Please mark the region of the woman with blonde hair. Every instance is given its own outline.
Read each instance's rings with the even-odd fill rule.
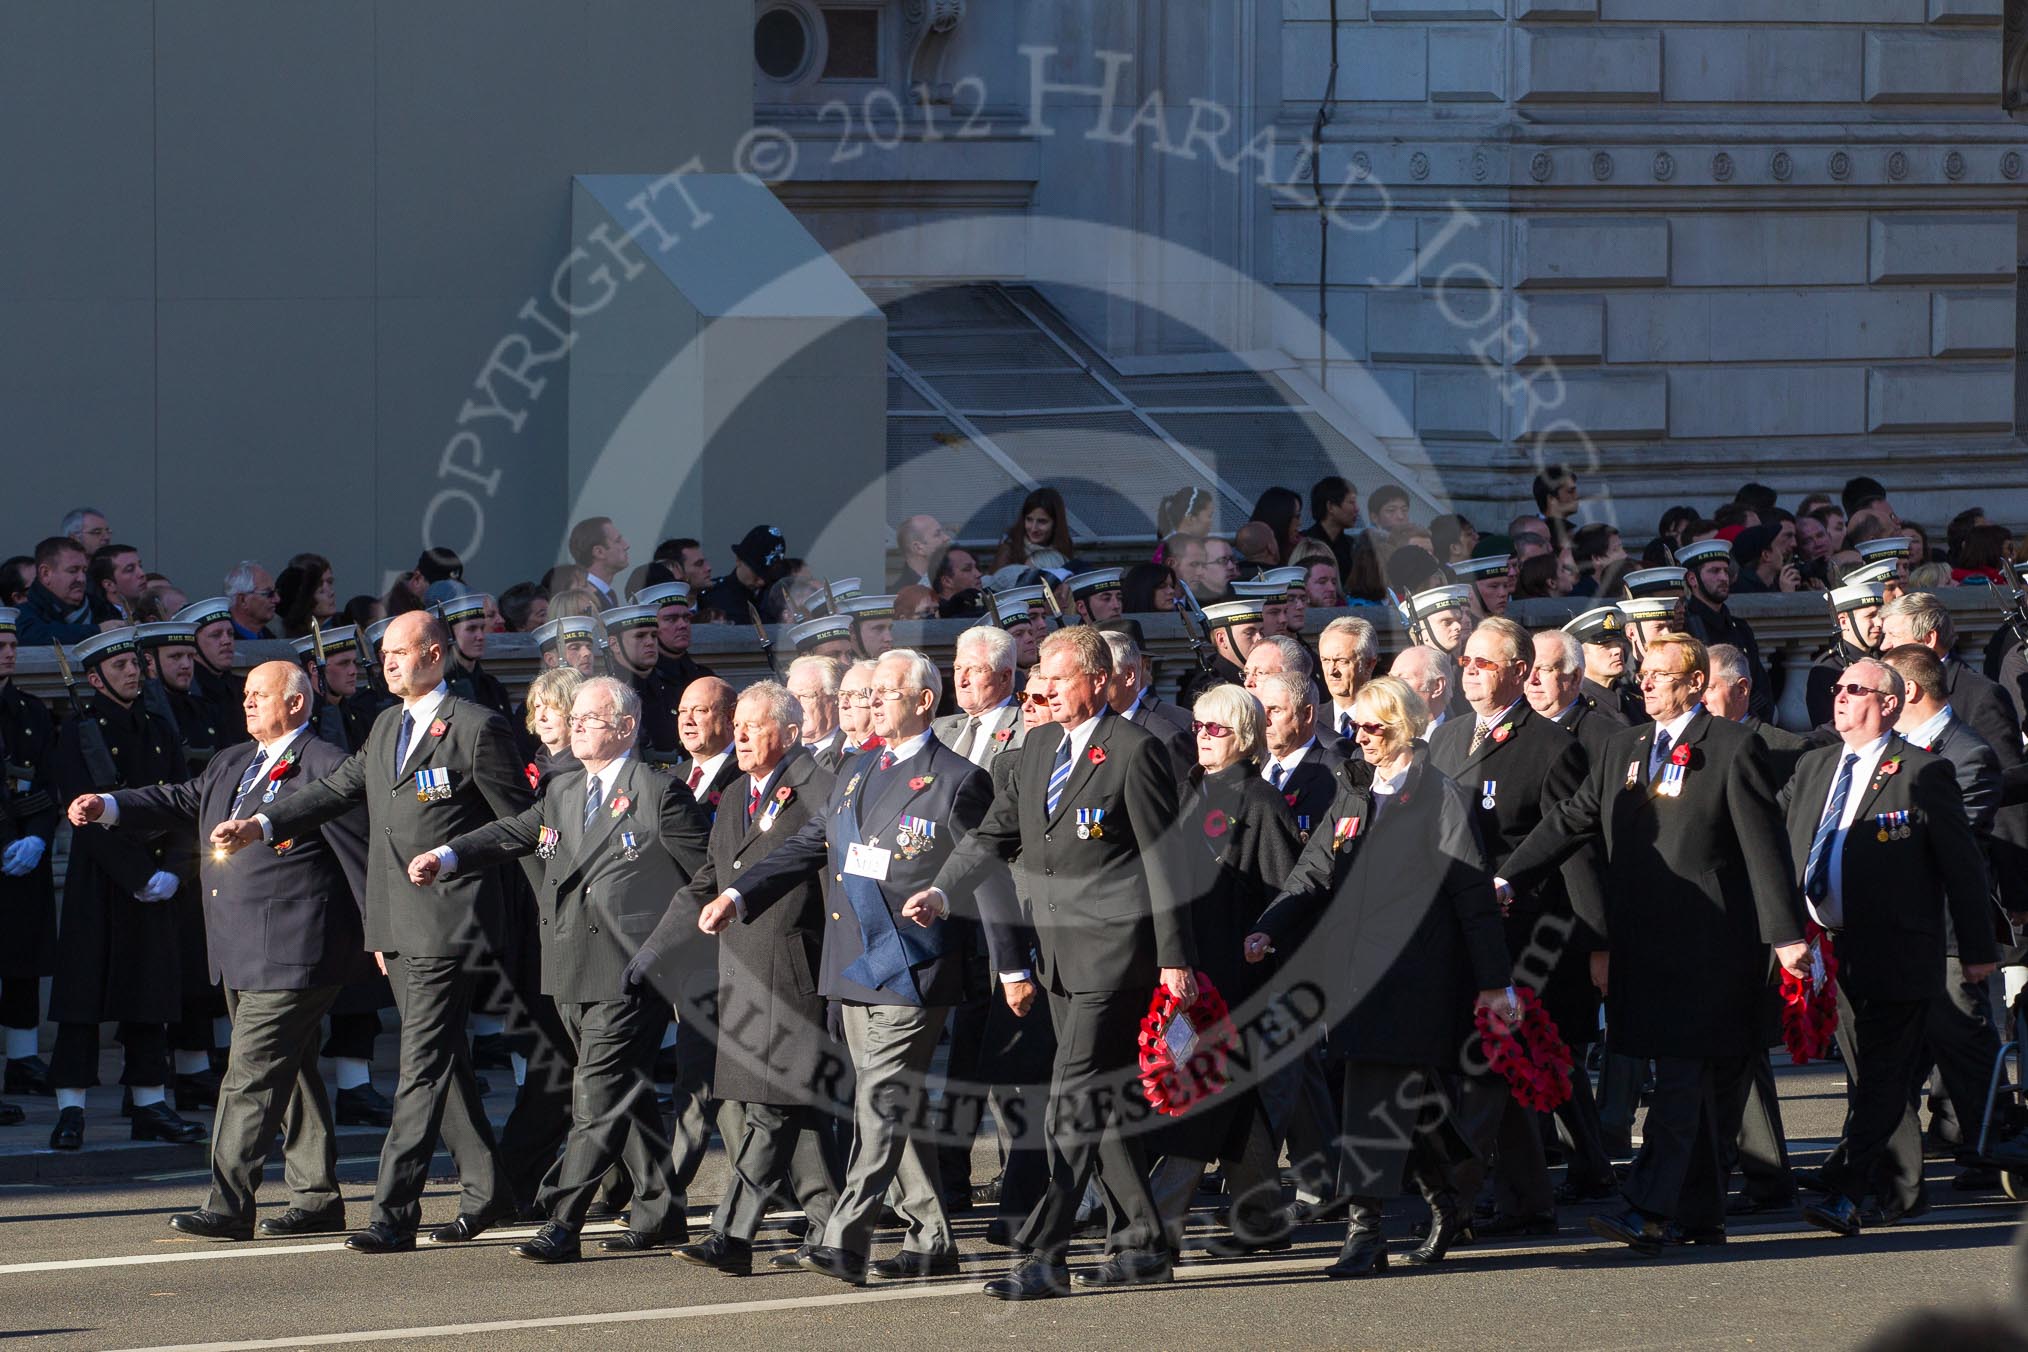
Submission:
[[[539,673],[529,686],[524,711],[525,726],[536,742],[535,758],[528,767],[531,787],[537,789],[552,775],[575,767],[577,763],[570,749],[570,716],[577,691],[584,679],[574,667],[562,665]]]
[[[1361,686],[1352,707],[1356,740],[1373,773],[1370,785],[1341,780],[1338,795],[1282,889],[1244,943],[1247,961],[1258,962],[1314,923],[1298,950],[1282,953],[1281,981],[1290,988],[1306,982],[1325,993],[1331,1050],[1344,1064],[1340,1178],[1356,1182],[1343,1249],[1327,1276],[1366,1277],[1388,1266],[1381,1210],[1412,1181],[1431,1207],[1428,1239],[1404,1258],[1418,1264],[1438,1262],[1469,1221],[1469,1199],[1459,1200],[1452,1171],[1472,1153],[1454,1118],[1445,1087],[1471,1038],[1474,992],[1498,1023],[1513,1015],[1509,960],[1499,910],[1464,788],[1428,765],[1428,748],[1419,741],[1431,718],[1422,697],[1398,677],[1378,677]]]

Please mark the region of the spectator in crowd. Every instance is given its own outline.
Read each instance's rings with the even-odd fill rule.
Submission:
[[[1962,547],[1952,554],[1952,581],[1960,585],[2000,585],[2003,581],[2002,564],[2012,560],[2013,546],[2011,533],[2003,526],[1987,524],[1972,527],[1966,532]]]
[[[80,507],[71,510],[63,517],[59,533],[73,540],[88,557],[112,541],[112,534],[108,519],[102,511],[93,507]]]
[[[630,560],[629,544],[609,517],[598,516],[579,521],[570,530],[567,546],[573,562],[585,571],[587,583],[599,594],[602,609],[618,606],[626,600],[617,593],[616,580],[626,569]]]
[[[36,578],[35,562],[32,556],[17,555],[0,562],[0,606],[19,607],[25,599]]]
[[[338,610],[333,570],[328,560],[318,554],[302,553],[293,557],[276,582],[281,627],[285,637],[294,638],[309,635],[311,619],[328,628],[335,623]]]
[[[1580,596],[1600,596],[1599,575],[1607,567],[1628,557],[1619,530],[1608,523],[1594,522],[1579,528],[1572,538],[1571,552],[1579,577],[1570,594]]]
[[[1161,500],[1156,510],[1156,531],[1158,543],[1151,560],[1157,563],[1174,562],[1169,557],[1172,538],[1180,534],[1207,538],[1214,528],[1215,498],[1209,491],[1195,487],[1183,487]]]
[[[1927,531],[1924,527],[1914,523],[1903,523],[1903,530],[1910,543],[1910,550],[1905,566],[1911,569],[1932,561],[1932,552]]]
[[[78,643],[99,630],[87,595],[88,555],[72,536],[67,534],[45,538],[35,549],[35,576],[19,608],[18,639],[23,646]]]
[[[1296,492],[1285,487],[1275,486],[1264,491],[1255,504],[1250,521],[1263,524],[1270,530],[1273,547],[1273,562],[1266,566],[1276,566],[1287,561],[1290,552],[1303,535],[1301,527],[1302,499]]]
[[[547,621],[548,600],[535,583],[523,581],[514,584],[503,590],[498,599],[500,614],[509,632],[529,632]]]
[[[1976,506],[1957,513],[1946,526],[1945,548],[1948,559],[1955,561],[1959,555],[1966,535],[1973,527],[1988,524],[1988,518],[1982,507]]]
[[[1272,526],[1258,521],[1243,523],[1234,536],[1233,547],[1239,558],[1242,572],[1250,575],[1261,570],[1278,566],[1280,559]]]
[[[1551,536],[1559,542],[1567,537],[1574,528],[1573,519],[1580,505],[1578,482],[1574,472],[1561,464],[1548,464],[1533,479],[1532,492],[1538,510],[1551,529]]]
[[[1178,580],[1188,585],[1199,606],[1207,606],[1227,598],[1231,584],[1239,574],[1239,565],[1230,544],[1221,539],[1192,536],[1178,536],[1173,540],[1170,561]]]
[[[1520,565],[1514,595],[1515,599],[1553,598],[1568,594],[1565,571],[1560,563],[1561,555],[1543,554],[1529,558]]]
[[[895,595],[893,619],[897,621],[930,620],[938,618],[938,599],[930,589],[924,586],[911,584],[902,587]]]
[[[1398,597],[1405,597],[1445,580],[1446,572],[1437,562],[1434,556],[1421,547],[1411,545],[1394,550],[1388,559],[1386,571],[1387,585]]]
[[[1951,566],[1944,562],[1932,562],[1910,570],[1908,585],[1910,591],[1933,592],[1940,588],[1959,585],[1953,580]]]
[[[1735,593],[1794,592],[1801,584],[1801,574],[1781,546],[1781,529],[1775,525],[1761,524],[1744,529],[1733,539],[1731,553],[1737,572],[1731,589]]]
[[[1396,537],[1411,524],[1411,499],[1407,491],[1398,485],[1384,484],[1369,496],[1370,530],[1379,532],[1380,542],[1390,546],[1396,543]]]
[[[1443,563],[1449,565],[1475,556],[1481,539],[1480,534],[1466,517],[1456,514],[1443,514],[1432,520],[1430,527],[1433,554]]]
[[[1311,486],[1310,497],[1311,523],[1302,533],[1326,546],[1331,550],[1340,578],[1350,571],[1354,539],[1351,531],[1361,518],[1357,489],[1342,476],[1332,475],[1318,480]]]
[[[139,620],[141,605],[146,596],[147,574],[138,551],[133,546],[115,543],[103,546],[93,554],[88,569],[88,590],[94,618],[100,621],[118,619],[132,622]]]
[[[1537,517],[1519,517],[1510,522],[1506,548],[1518,562],[1534,556],[1553,552],[1548,526]],[[1481,538],[1480,553],[1492,546],[1494,542]]]
[[[1130,566],[1123,575],[1121,588],[1124,614],[1165,613],[1173,609],[1178,592],[1175,575],[1169,566],[1159,563],[1144,563]]]
[[[1834,503],[1827,503],[1808,513],[1824,527],[1827,541],[1826,554],[1834,554],[1844,548],[1844,539],[1847,522],[1846,513]]]
[[[713,575],[708,557],[701,543],[695,539],[679,537],[664,541],[654,551],[654,560],[669,564],[675,580],[685,582],[690,588],[693,596],[697,596],[710,586]]]
[[[1034,568],[1061,569],[1068,565],[1073,549],[1066,506],[1060,491],[1046,486],[1031,491],[1023,500],[1015,520],[1009,527],[995,555],[993,566],[995,572],[1012,564],[1023,564]]]
[[[229,602],[235,639],[243,641],[277,637],[269,630],[278,605],[278,592],[271,575],[255,560],[243,560],[224,578],[223,591]]]
[[[890,583],[890,590],[898,594],[905,587],[912,584],[928,587],[933,585],[933,572],[938,555],[952,540],[951,532],[934,515],[918,514],[904,519],[896,528],[897,550],[901,557],[900,565]]]
[[[974,591],[981,585],[982,575],[976,556],[968,549],[951,544],[936,555],[930,569],[932,591],[939,602],[946,602],[961,593]]]

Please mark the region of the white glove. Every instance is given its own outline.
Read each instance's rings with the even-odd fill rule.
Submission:
[[[38,866],[46,850],[46,843],[40,836],[30,835],[17,840],[0,852],[0,872],[11,877],[19,877],[28,874]]]
[[[148,903],[157,903],[172,897],[179,888],[178,876],[172,872],[157,870],[150,878],[142,890],[136,894],[136,900]]]

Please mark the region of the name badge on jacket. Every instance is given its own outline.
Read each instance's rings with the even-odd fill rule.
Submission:
[[[891,851],[853,842],[848,847],[845,872],[877,881],[887,880],[891,857]]]

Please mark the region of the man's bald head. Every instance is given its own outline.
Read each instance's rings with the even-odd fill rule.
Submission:
[[[311,685],[307,674],[298,664],[282,661],[270,661],[255,667],[247,678],[242,705],[249,734],[257,741],[268,743],[300,727],[308,720],[311,710]]]
[[[677,716],[679,739],[687,753],[695,760],[715,755],[727,749],[733,741],[733,717],[737,695],[729,683],[713,675],[692,680],[680,697]]]
[[[382,639],[381,654],[387,687],[390,692],[405,699],[413,699],[429,693],[443,680],[443,673],[450,636],[440,620],[425,611],[411,611],[394,618]]]

